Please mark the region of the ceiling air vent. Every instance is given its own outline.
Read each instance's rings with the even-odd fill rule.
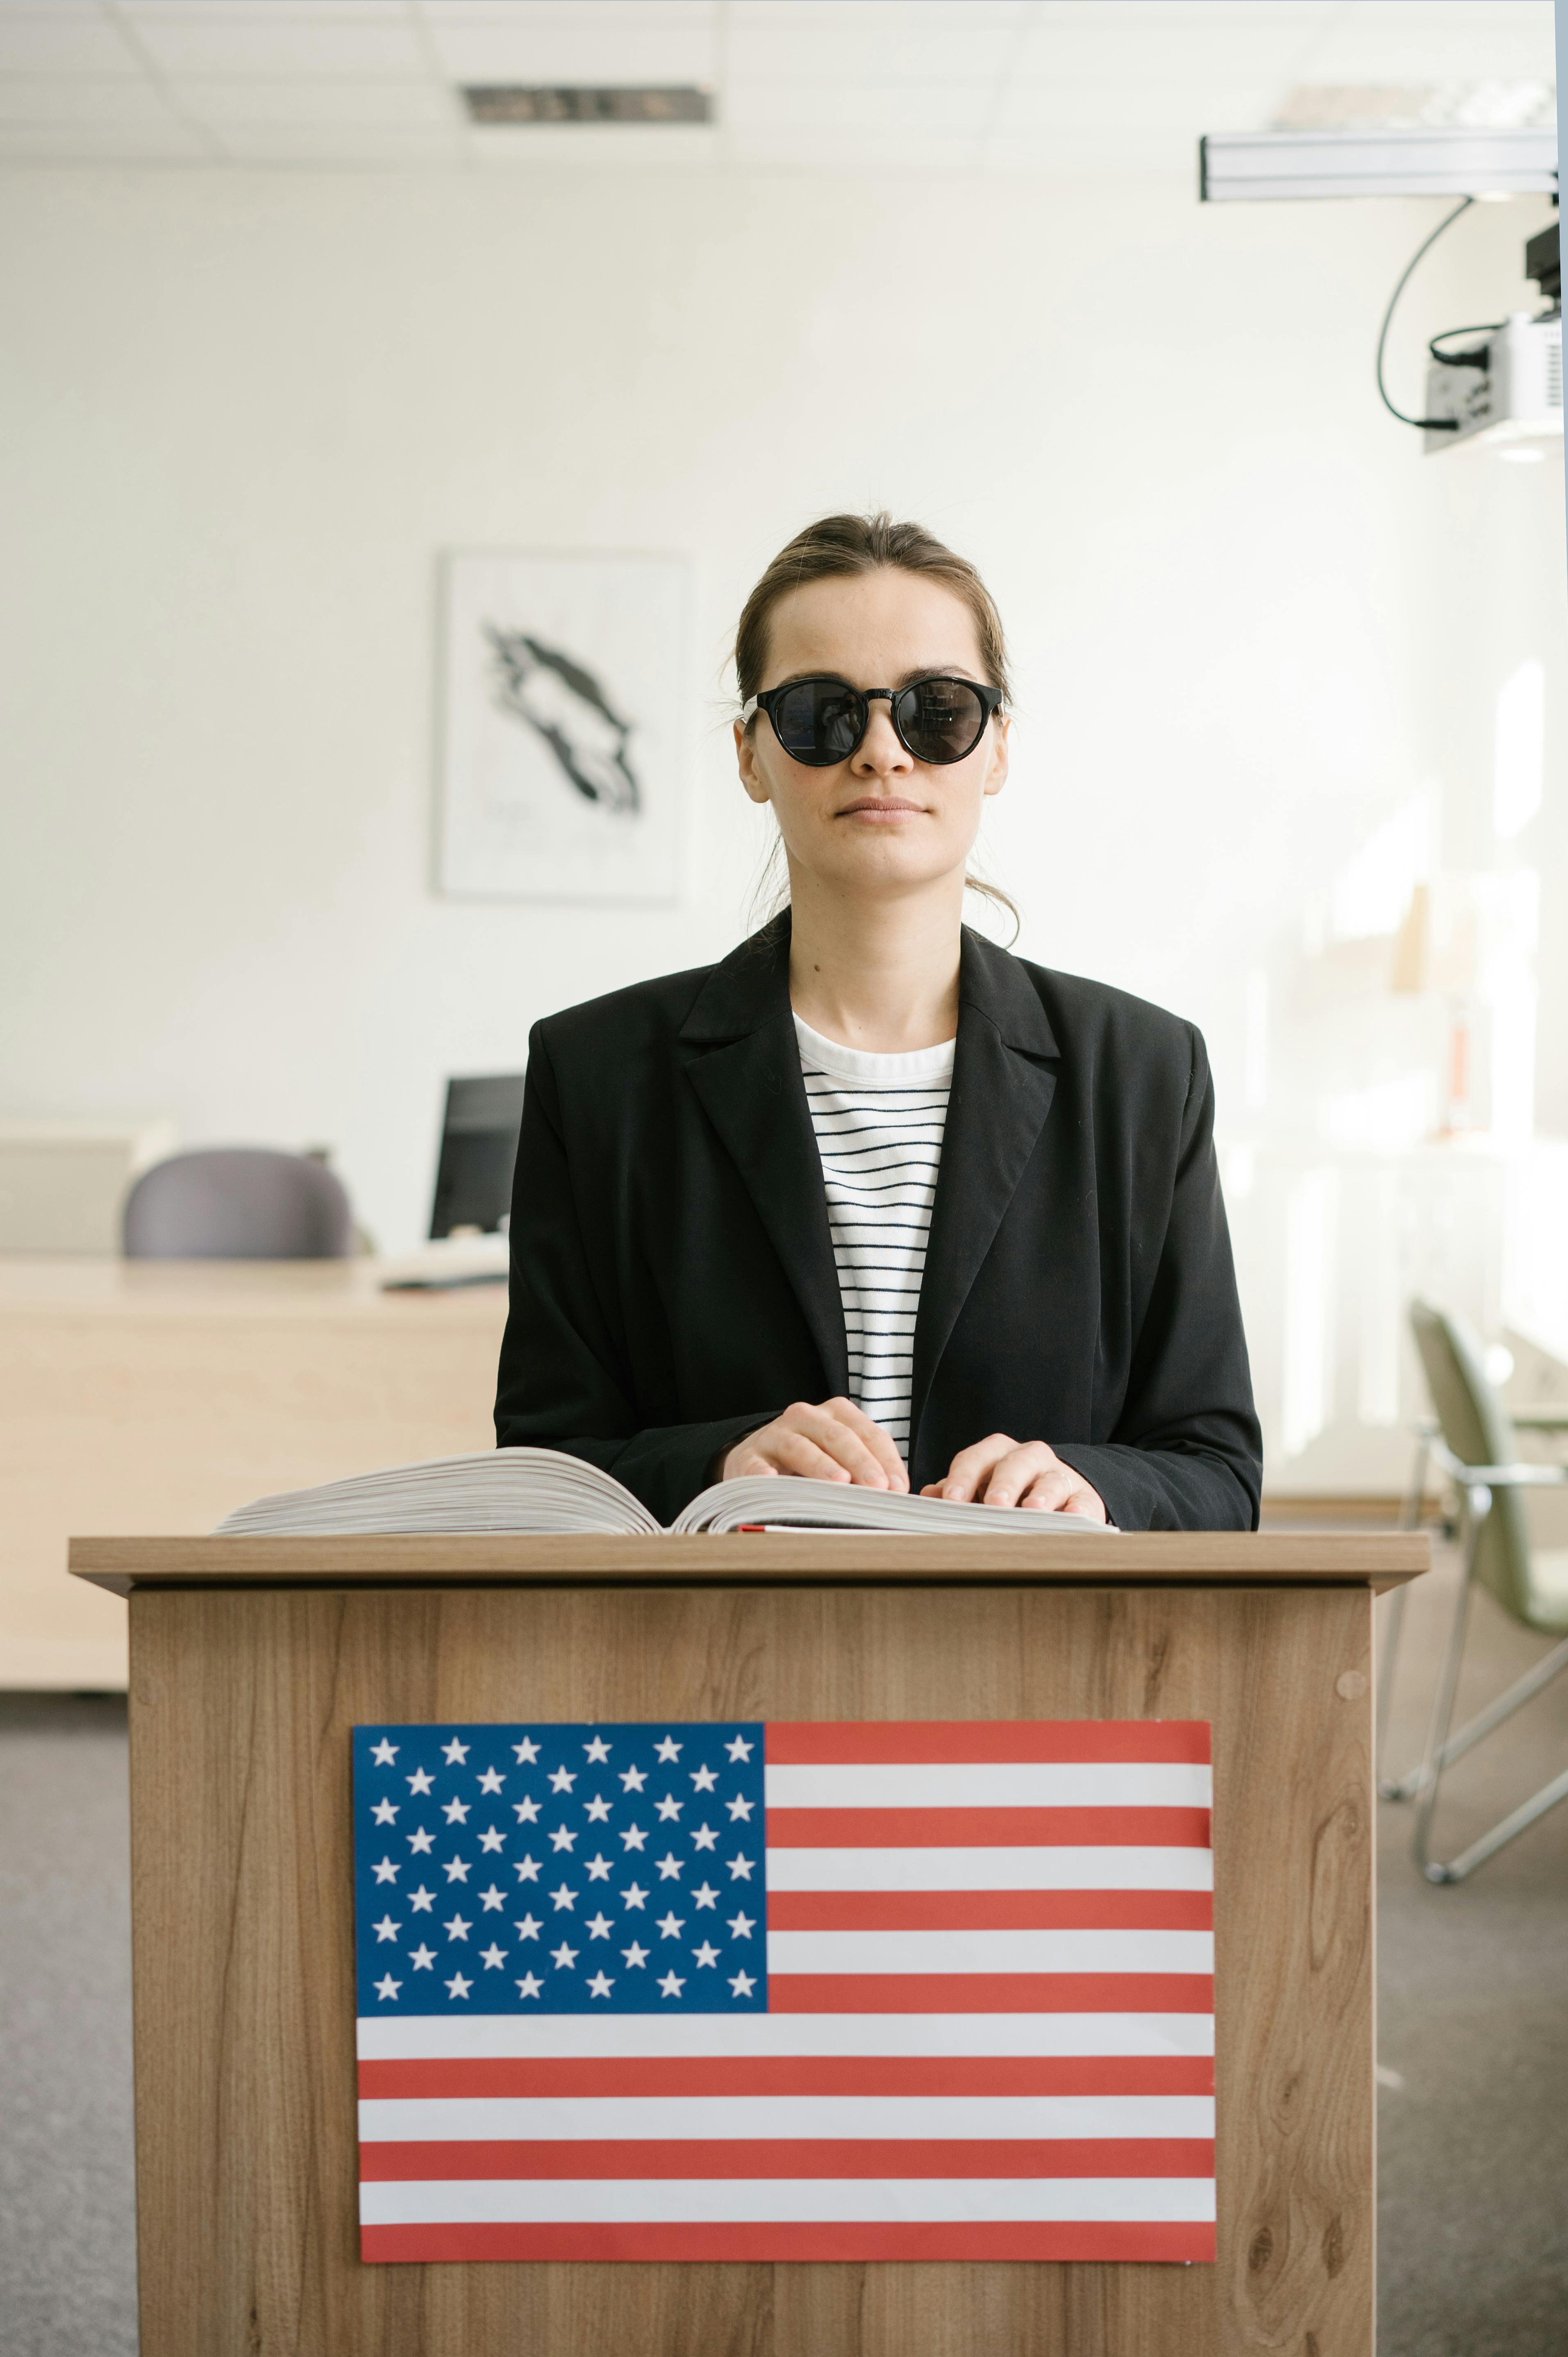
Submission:
[[[712,121],[712,93],[695,86],[523,86],[506,84],[465,85],[462,93],[472,121],[483,125],[702,124]]]

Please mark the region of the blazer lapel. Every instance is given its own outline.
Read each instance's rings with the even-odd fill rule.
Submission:
[[[941,1355],[1040,1135],[1056,1090],[1057,1042],[1040,1001],[1020,962],[965,929],[954,1073],[917,1322],[914,1350],[910,1461],[914,1462],[921,1415]]]
[[[847,1345],[820,1160],[802,1081],[788,988],[789,926],[788,911],[714,969],[682,1028],[682,1040],[697,1050],[686,1067],[693,1086],[745,1183],[800,1304],[821,1357],[830,1396],[844,1394],[848,1382]]]

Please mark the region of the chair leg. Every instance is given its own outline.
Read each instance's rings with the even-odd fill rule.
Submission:
[[[1465,1647],[1472,1582],[1481,1538],[1491,1504],[1491,1493],[1479,1483],[1466,1491],[1464,1501],[1466,1527],[1459,1591],[1446,1652],[1434,1693],[1424,1763],[1413,1785],[1412,1794],[1420,1796],[1412,1839],[1412,1855],[1421,1872],[1428,1874],[1427,1852]]]
[[[1552,1809],[1568,1798],[1568,1771],[1563,1772],[1446,1864],[1427,1864],[1423,1869],[1429,1881],[1451,1885],[1463,1879]]]

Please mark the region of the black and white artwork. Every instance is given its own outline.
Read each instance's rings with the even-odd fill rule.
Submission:
[[[443,891],[457,897],[656,902],[678,898],[683,733],[685,565],[671,557],[455,554],[446,561],[445,637],[446,687],[438,874]]]

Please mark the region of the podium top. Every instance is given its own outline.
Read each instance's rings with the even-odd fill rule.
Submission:
[[[70,1542],[70,1573],[124,1597],[138,1587],[584,1586],[785,1586],[1366,1587],[1380,1591],[1420,1575],[1430,1566],[1430,1541],[1424,1534],[1164,1533],[1098,1536],[1040,1534],[917,1536],[827,1533],[640,1537],[604,1534],[546,1537],[516,1535],[167,1536],[78,1537]]]

